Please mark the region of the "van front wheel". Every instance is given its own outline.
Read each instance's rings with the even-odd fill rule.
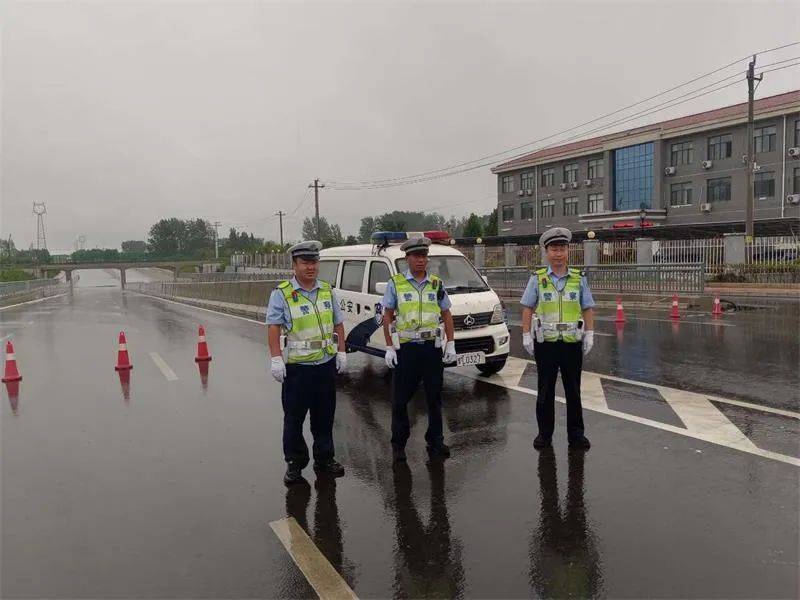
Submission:
[[[482,364],[476,365],[476,367],[480,372],[482,374],[487,376],[492,375],[497,373],[503,369],[506,363],[506,358],[501,359],[503,360],[489,362]]]

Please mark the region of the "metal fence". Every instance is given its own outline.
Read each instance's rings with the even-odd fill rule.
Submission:
[[[585,273],[588,281],[593,290],[611,292],[652,294],[673,293],[702,293],[705,285],[705,273],[703,264],[664,264],[660,265],[596,265],[583,267],[579,266]],[[479,271],[487,277],[490,286],[499,292],[510,294],[522,294],[530,277],[532,270],[525,267],[503,267],[501,268],[484,268]]]
[[[291,260],[286,252],[272,252],[270,253],[240,254],[235,254],[231,255],[231,265],[239,267],[252,267],[289,270],[291,269]]]
[[[69,285],[57,278],[43,279],[0,283],[0,300],[5,300],[18,298],[23,301],[27,299],[36,299],[54,295],[69,289]]]
[[[181,275],[181,279],[188,280],[195,282],[214,282],[237,281],[272,281],[290,279],[293,275],[293,271],[288,270],[286,271],[258,272],[193,273]]]
[[[199,282],[161,282],[131,283],[127,284],[127,290],[167,298],[184,298],[222,302],[252,306],[266,306],[269,295],[277,284],[279,280],[267,281],[255,281]]]
[[[762,237],[754,238],[751,243],[746,244],[745,251],[745,256],[746,264],[762,264],[766,263],[779,264],[789,264],[794,263],[800,265],[800,239],[789,236],[774,236],[770,237]]]
[[[724,238],[709,238],[707,239],[668,240],[656,240],[652,242],[652,255],[654,263],[701,263],[705,265],[706,273],[713,274],[724,270]]]

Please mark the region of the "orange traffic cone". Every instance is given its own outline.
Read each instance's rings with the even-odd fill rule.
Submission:
[[[714,299],[713,304],[712,316],[717,317],[721,316],[723,314],[722,312],[721,303],[718,295],[716,294]]]
[[[119,337],[119,344],[117,365],[115,366],[115,370],[120,371],[132,369],[132,364],[129,357],[126,339],[124,332],[120,332]]]
[[[678,300],[678,294],[673,295],[672,302],[672,306],[670,316],[671,319],[680,319],[679,307]]]
[[[197,350],[197,355],[194,362],[206,362],[211,360],[212,358],[209,352],[208,347],[206,340],[205,331],[204,327],[201,325],[199,328],[199,334]]]
[[[6,346],[6,358],[4,375],[1,381],[5,383],[9,382],[13,382],[22,380],[22,377],[19,372],[17,367],[14,348],[12,342],[8,339]]]
[[[621,297],[617,297],[616,306],[616,314],[615,323],[622,323],[626,322],[626,320],[622,303]]]

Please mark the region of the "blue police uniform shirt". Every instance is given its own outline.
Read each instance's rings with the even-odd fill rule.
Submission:
[[[277,288],[271,292],[267,307],[266,321],[267,325],[281,325],[288,329],[291,327],[291,315],[288,305],[282,292]],[[310,291],[302,288],[294,276],[290,281],[294,290],[305,297],[312,302],[316,302],[317,294],[320,287],[320,280],[315,280],[314,287]],[[333,318],[334,326],[343,323],[343,319],[340,308],[336,299],[335,290],[331,289],[332,297]],[[323,359],[309,363],[304,363],[315,365],[325,363],[334,357],[327,354]]]
[[[532,309],[536,307],[539,299],[538,278],[533,274],[529,280],[520,303],[524,306]],[[585,276],[581,276],[580,283],[580,291],[579,298],[581,309],[585,310],[589,308],[593,308],[595,305],[588,283]],[[547,271],[550,280],[557,291],[562,293],[567,281],[567,274],[560,276],[556,275],[549,265]]]
[[[394,281],[390,279],[382,301],[382,307],[390,309],[397,309],[397,293]],[[402,274],[418,291],[422,290],[429,280],[427,272],[421,282],[417,280],[411,275],[410,270],[406,270]],[[439,308],[443,311],[451,309],[452,303],[444,287],[442,287],[442,296],[438,301]],[[422,344],[425,340],[413,340],[409,343],[417,343]]]

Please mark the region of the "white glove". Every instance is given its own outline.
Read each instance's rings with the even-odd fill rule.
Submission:
[[[386,365],[391,369],[398,365],[398,359],[396,351],[392,346],[386,347],[385,358]]]
[[[346,369],[347,365],[347,356],[346,352],[339,351],[341,352],[337,352],[336,359],[336,369],[337,373],[341,373]]]
[[[457,357],[454,341],[448,341],[445,346],[443,358],[443,362],[447,364],[455,362]]]
[[[270,371],[274,379],[279,383],[283,383],[286,375],[286,368],[283,360],[281,356],[271,358],[270,367]]]
[[[584,332],[583,341],[583,352],[584,356],[588,355],[592,348],[594,343],[594,334],[593,330],[588,330]]]
[[[523,340],[523,346],[528,353],[532,356],[534,353],[534,344],[533,339],[530,332],[524,332],[522,340]]]

